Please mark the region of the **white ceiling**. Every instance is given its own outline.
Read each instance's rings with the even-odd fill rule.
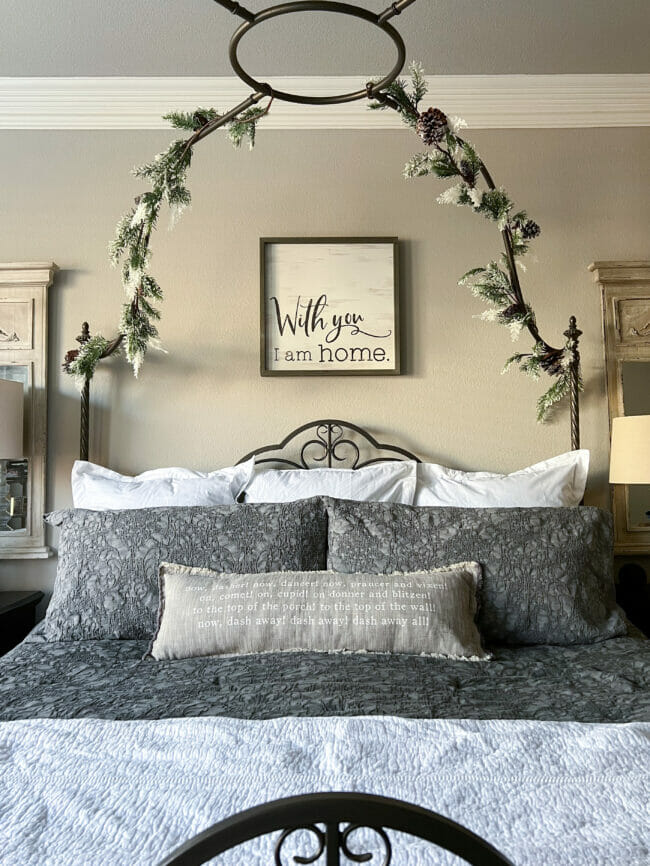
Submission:
[[[393,21],[404,36],[411,59],[421,60],[430,74],[597,73],[650,73],[650,0],[420,0]],[[184,76],[232,74],[227,57],[228,40],[240,20],[208,0],[1,0],[0,76]],[[384,35],[362,22],[329,14],[301,13],[261,25],[241,42],[241,61],[255,75],[365,75],[386,71],[392,64],[394,50]],[[389,0],[358,0],[376,13],[389,6]],[[278,0],[242,0],[254,12]]]

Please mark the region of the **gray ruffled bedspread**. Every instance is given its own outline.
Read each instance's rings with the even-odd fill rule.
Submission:
[[[213,657],[162,662],[142,658],[148,645],[145,641],[115,640],[44,643],[38,631],[0,661],[0,719],[54,718],[151,719],[216,715],[252,719],[267,719],[280,716],[389,715],[417,718],[526,719],[591,722],[650,721],[650,641],[634,635],[582,646],[561,647],[541,646],[497,649],[491,662],[466,662],[413,656],[343,655],[292,653],[226,658]]]

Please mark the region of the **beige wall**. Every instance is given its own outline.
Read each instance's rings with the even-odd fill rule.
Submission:
[[[431,179],[404,181],[400,169],[418,142],[407,132],[261,132],[255,152],[235,152],[223,137],[213,136],[198,149],[191,175],[194,205],[171,234],[163,226],[154,245],[153,271],[167,291],[161,333],[169,355],[151,355],[137,382],[124,362],[106,363],[94,382],[95,418],[91,458],[123,471],[136,472],[159,465],[180,464],[206,469],[226,464],[306,420],[332,415],[356,421],[431,459],[464,468],[513,470],[569,448],[567,414],[545,426],[535,424],[534,403],[542,388],[515,371],[501,377],[502,362],[514,349],[506,330],[474,319],[483,306],[455,282],[464,271],[499,254],[499,238],[494,226],[461,209],[436,205],[439,183]],[[649,258],[648,129],[483,131],[472,136],[494,175],[544,228],[523,283],[544,335],[557,344],[572,312],[584,332],[582,353],[587,390],[582,409],[583,445],[593,450],[588,502],[606,503],[607,434],[599,297],[586,266],[594,259]],[[107,336],[115,332],[122,297],[118,274],[108,267],[106,249],[117,218],[140,188],[128,170],[167,145],[167,133],[101,132],[5,132],[0,135],[0,261],[54,259],[62,269],[51,291],[49,508],[70,505],[69,472],[78,448],[78,400],[72,381],[59,370],[84,317]],[[266,235],[359,235],[398,235],[403,241],[403,333],[405,374],[399,377],[261,379],[258,373],[258,237]],[[50,587],[55,564],[0,561],[0,588]]]

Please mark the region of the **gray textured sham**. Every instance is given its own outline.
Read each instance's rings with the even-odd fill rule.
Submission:
[[[57,574],[52,599],[46,614],[45,633],[49,641],[115,638],[150,638],[155,628],[158,605],[158,572],[161,561],[173,560],[221,571],[250,573],[291,570],[317,570],[325,567],[326,515],[322,500],[311,499],[293,503],[228,505],[209,507],[174,507],[98,512],[78,509],[52,513],[47,520],[61,529]]]
[[[612,524],[611,514],[593,507],[561,508],[474,508],[422,507],[385,503],[357,503],[327,499],[329,516],[328,567],[341,572],[372,571],[385,572],[429,569],[462,559],[480,562],[484,570],[478,626],[486,643],[520,645],[549,644],[562,645],[583,644],[625,634],[626,624],[614,601]]]

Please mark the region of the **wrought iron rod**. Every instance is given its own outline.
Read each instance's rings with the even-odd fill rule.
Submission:
[[[233,0],[215,0],[216,3],[232,13],[250,22],[255,21],[255,14],[250,11]]]
[[[269,96],[274,96],[281,100],[297,104],[316,105],[342,104],[365,98],[367,94],[365,89],[337,95],[313,96],[299,94],[273,89],[268,83],[259,81],[248,73],[239,62],[237,51],[241,39],[256,26],[275,18],[300,12],[327,12],[345,15],[361,19],[379,28],[392,39],[397,51],[397,59],[391,71],[375,85],[377,90],[387,87],[397,78],[403,68],[406,57],[406,48],[400,33],[389,23],[388,19],[416,0],[408,0],[407,4],[397,3],[385,12],[385,20],[380,22],[380,16],[362,7],[336,0],[292,0],[292,2],[280,3],[262,10],[255,14],[254,18],[243,23],[232,35],[229,46],[229,59],[234,71],[239,78],[255,91],[260,91]]]
[[[186,146],[186,150],[190,148],[217,129],[221,127],[237,117],[242,112],[256,104],[267,95],[273,97],[273,89],[269,87],[269,93],[257,92],[252,94],[234,108],[206,124],[187,140]]]
[[[378,15],[378,23],[381,24],[393,17],[399,15],[406,8],[417,0],[399,0],[399,2],[394,2],[383,12]]]
[[[90,380],[86,377],[81,391],[80,406],[80,460],[88,460],[89,448],[89,427],[90,421],[89,417],[90,407]],[[82,346],[90,340],[89,322],[84,321],[81,328],[81,332],[75,340]]]
[[[90,420],[89,416],[90,410],[90,380],[86,377],[81,393],[80,416],[80,460],[88,461],[89,451],[89,434]]]
[[[517,301],[523,305],[525,302],[516,266],[512,243],[512,238],[510,230],[507,226],[501,232],[512,285]],[[551,346],[541,338],[536,322],[526,322],[526,327],[536,343],[541,343],[547,352],[557,352],[562,351]],[[487,185],[490,190],[495,190],[496,186],[488,170],[481,160],[481,173]],[[462,139],[458,139],[462,144]]]

